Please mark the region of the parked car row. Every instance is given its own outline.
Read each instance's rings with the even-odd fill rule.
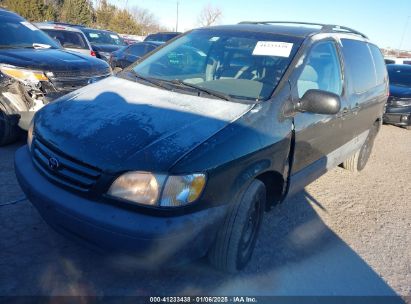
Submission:
[[[157,41],[170,39],[181,33],[161,33],[157,35],[147,37],[145,42],[136,43],[129,46],[118,34],[112,31],[88,28],[80,25],[57,22],[47,22],[32,24],[16,14],[0,8],[0,146],[10,143],[17,139],[21,129],[27,130],[35,112],[52,101],[66,94],[111,75],[112,71],[107,63],[117,72],[128,66],[163,43]]]
[[[82,42],[82,36],[78,31],[64,30],[65,36],[61,43],[70,49],[76,49],[82,43],[87,53],[73,52],[62,49],[60,44],[38,28],[14,13],[0,9],[0,146],[14,141],[19,135],[20,129],[27,130],[34,114],[45,105],[60,97],[111,75],[111,69],[106,62],[89,56],[89,47],[84,39]],[[57,33],[55,37],[63,37]]]

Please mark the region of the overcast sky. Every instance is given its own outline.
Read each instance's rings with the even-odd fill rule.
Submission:
[[[325,0],[295,0],[291,1],[281,0],[219,0],[179,0],[179,30],[184,31],[198,26],[197,22],[199,13],[204,5],[209,3],[220,8],[223,13],[222,24],[231,24],[246,20],[283,20],[339,24],[354,28],[366,34],[381,47],[389,47],[396,48],[400,46],[403,34],[402,49],[411,50],[411,0],[345,0],[341,1]],[[154,13],[161,24],[174,30],[176,22],[176,6],[177,0],[111,0],[112,3],[119,5],[137,6],[148,9]],[[408,23],[406,28],[407,19]]]

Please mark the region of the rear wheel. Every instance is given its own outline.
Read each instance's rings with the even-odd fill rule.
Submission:
[[[343,162],[342,166],[346,169],[353,172],[358,172],[364,169],[368,161],[371,154],[374,143],[375,138],[378,132],[378,125],[377,123],[372,126],[366,139],[364,143],[361,147],[359,151]]]
[[[266,190],[264,184],[258,180],[254,180],[244,194],[239,203],[234,203],[217,235],[215,242],[208,255],[210,263],[220,270],[227,272],[234,273],[244,268],[251,258],[263,217],[266,200]]]
[[[18,126],[19,115],[16,115],[18,114],[12,115],[8,114],[6,107],[2,104],[0,102],[0,146],[3,146],[11,143],[15,141],[20,137],[21,131],[19,127]]]

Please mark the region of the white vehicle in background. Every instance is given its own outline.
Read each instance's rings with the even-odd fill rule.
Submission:
[[[68,25],[52,23],[36,23],[35,25],[40,29],[46,33],[55,40],[59,42],[63,48],[69,50],[96,57],[96,54],[88,40],[83,32],[77,28]]]
[[[389,57],[385,57],[384,59],[386,64],[407,64],[411,65],[411,58],[403,58]]]

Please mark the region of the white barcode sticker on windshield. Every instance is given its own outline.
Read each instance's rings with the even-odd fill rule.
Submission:
[[[111,38],[115,39],[119,39],[120,38],[116,35],[110,35]]]
[[[293,43],[280,42],[270,41],[258,41],[253,51],[253,55],[260,56],[269,56],[288,57],[290,56],[293,45]]]
[[[99,35],[95,33],[89,33],[89,36],[92,38],[99,38]]]
[[[32,24],[28,22],[24,21],[25,22],[20,22],[20,23],[28,28],[33,31],[35,31],[40,30]]]

